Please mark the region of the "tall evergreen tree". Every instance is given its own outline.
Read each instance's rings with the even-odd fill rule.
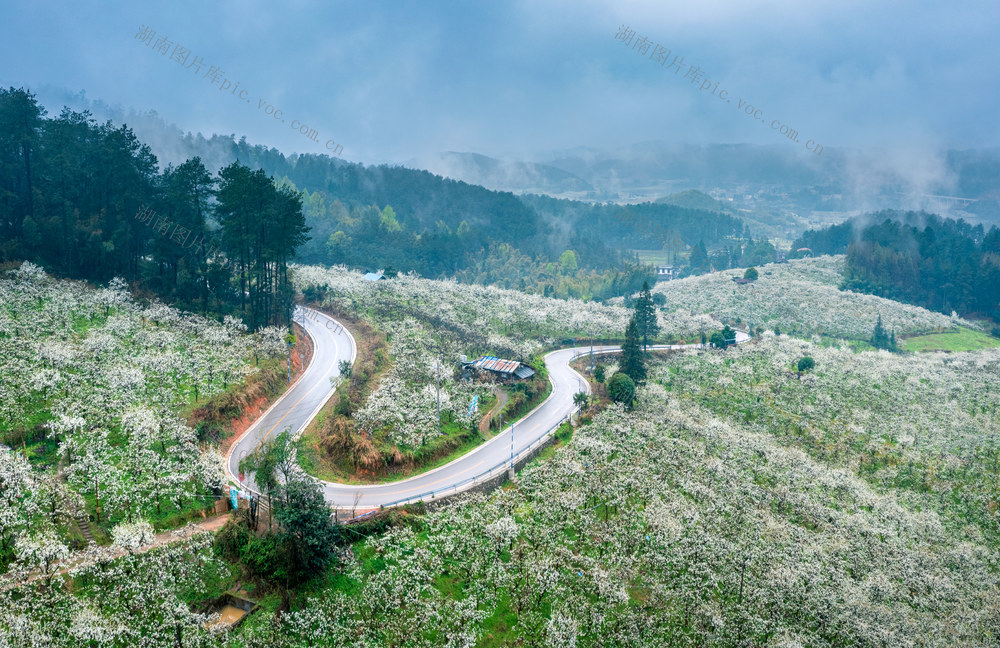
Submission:
[[[211,210],[209,202],[213,196],[215,181],[203,164],[200,158],[196,157],[176,167],[169,167],[164,171],[162,180],[165,203],[164,210],[180,229],[173,239],[162,237],[154,241],[162,249],[172,275],[170,279],[170,290],[188,303],[200,303],[202,312],[207,313],[209,296],[208,265],[208,250],[213,247],[214,238],[208,227],[207,218]]]
[[[644,364],[643,355],[640,347],[637,316],[634,314],[630,320],[626,330],[625,341],[622,347],[622,371],[630,377],[637,385],[646,379],[646,370]]]
[[[286,321],[290,313],[292,293],[287,274],[287,266],[296,248],[304,242],[306,231],[300,194],[288,187],[276,188],[272,180],[261,170],[254,171],[236,162],[220,171],[217,214],[222,227],[222,241],[227,256],[235,265],[239,277],[241,314],[252,328]]]
[[[878,349],[883,349],[892,351],[896,351],[896,344],[894,330],[891,336],[884,327],[880,313],[877,322],[874,328],[872,337],[869,344]]]
[[[45,109],[38,104],[33,94],[22,88],[16,89],[12,87],[5,90],[0,87],[0,233],[4,241],[22,238],[24,220],[35,213],[34,198],[35,176],[38,164],[37,159]]]
[[[706,247],[703,241],[699,241],[692,249],[689,261],[689,272],[692,274],[703,274],[711,271],[711,266]]]
[[[651,295],[648,282],[643,282],[642,289],[639,296],[634,303],[634,318],[636,321],[638,332],[642,339],[644,352],[648,347],[650,339],[654,339],[659,335],[660,329],[657,319],[656,312],[656,308]]]

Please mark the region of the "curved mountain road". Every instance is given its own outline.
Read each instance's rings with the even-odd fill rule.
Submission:
[[[590,354],[590,346],[551,351],[544,358],[553,387],[549,397],[520,420],[477,448],[445,465],[402,481],[373,485],[352,485],[321,482],[326,501],[334,508],[364,510],[453,495],[504,472],[524,454],[530,452],[575,411],[573,396],[580,391],[589,391],[587,380],[568,365],[577,356]],[[287,428],[296,433],[305,428],[334,392],[330,379],[339,376],[338,363],[342,360],[354,360],[356,352],[353,338],[337,321],[315,310],[300,308],[296,310],[296,321],[303,325],[314,342],[313,359],[295,384],[232,447],[226,461],[227,475],[237,484],[239,459],[251,452],[264,440]],[[671,349],[696,348],[701,345],[658,345],[650,349]],[[619,346],[594,346],[594,354],[619,351]],[[737,332],[737,344],[749,340],[747,333]],[[253,488],[248,476],[244,486]]]
[[[275,437],[286,429],[297,435],[314,418],[334,393],[332,379],[339,378],[339,361],[348,360],[353,364],[356,354],[356,346],[353,338],[345,328],[333,319],[315,310],[297,307],[294,316],[295,320],[306,329],[313,342],[313,354],[309,364],[293,385],[232,445],[226,458],[225,471],[228,478],[234,483],[253,490],[258,490],[248,474],[243,482],[239,480],[239,461],[260,446],[264,440]]]

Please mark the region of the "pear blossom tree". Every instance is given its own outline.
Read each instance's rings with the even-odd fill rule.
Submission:
[[[53,279],[28,262],[0,279],[0,400],[0,471],[25,487],[4,488],[0,498],[11,500],[0,512],[0,551],[9,557],[14,539],[43,514],[57,527],[65,527],[69,518],[84,510],[86,494],[98,523],[132,521],[159,513],[169,504],[181,508],[221,484],[221,457],[210,448],[199,446],[196,435],[176,414],[183,409],[217,393],[257,371],[254,361],[283,355],[282,329],[273,327],[249,334],[242,322],[230,318],[221,323],[181,312],[157,301],[143,305],[129,296],[125,282],[117,278],[103,288],[92,289],[83,283]],[[14,456],[3,444],[26,447],[40,438],[39,430],[59,449],[35,469]],[[69,483],[63,486],[56,474],[63,474]]]

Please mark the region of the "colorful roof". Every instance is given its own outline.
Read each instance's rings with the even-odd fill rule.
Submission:
[[[474,362],[473,365],[479,368],[506,374],[514,373],[516,369],[520,366],[520,362],[511,360],[502,359],[492,356],[484,356]]]

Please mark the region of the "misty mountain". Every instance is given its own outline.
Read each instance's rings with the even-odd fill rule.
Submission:
[[[591,184],[571,173],[552,166],[530,162],[506,161],[475,153],[446,152],[436,155],[408,161],[403,166],[415,169],[423,169],[440,176],[482,186],[490,189],[518,193],[537,193],[560,197],[584,198],[592,196],[594,189]]]
[[[733,196],[737,208],[751,196],[758,202],[799,212],[820,211],[861,212],[892,208],[929,211],[961,217],[1000,222],[996,201],[1000,198],[1000,148],[943,151],[916,147],[912,150],[866,151],[827,147],[820,156],[780,145],[765,146],[744,144],[696,146],[650,142],[627,147],[612,154],[587,147],[554,154],[538,160],[574,174],[593,184],[597,194],[612,193],[623,199],[656,199],[684,189],[697,189],[717,198]]]
[[[731,206],[713,198],[697,190],[688,190],[679,193],[673,194],[657,199],[654,203],[661,204],[672,205],[684,208],[727,213],[731,213],[735,211]]]

